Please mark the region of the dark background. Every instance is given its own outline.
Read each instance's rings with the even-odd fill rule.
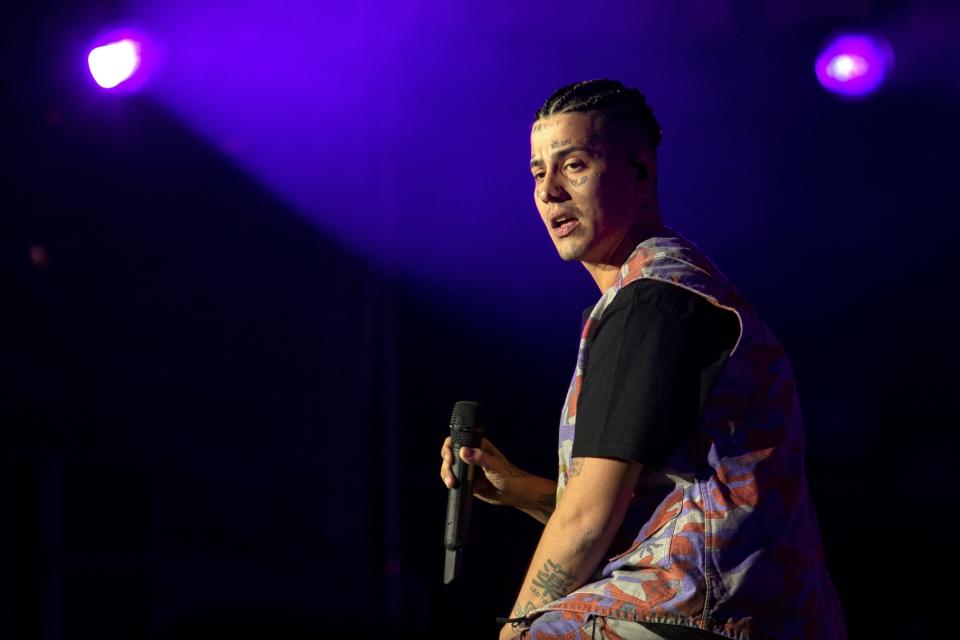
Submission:
[[[454,401],[474,398],[487,408],[490,438],[518,465],[543,475],[555,475],[555,425],[574,362],[580,311],[599,295],[581,268],[557,260],[532,207],[524,165],[530,116],[552,88],[588,77],[613,75],[648,92],[665,129],[660,188],[667,221],[701,245],[763,314],[793,357],[807,422],[807,466],[832,574],[845,608],[851,637],[888,637],[892,621],[909,620],[910,637],[930,637],[947,614],[953,455],[957,442],[954,241],[960,84],[948,34],[960,32],[951,2],[761,3],[697,3],[655,27],[688,34],[678,65],[695,74],[658,75],[666,45],[633,37],[627,21],[643,22],[646,9],[610,3],[603,25],[560,31],[557,9],[466,9],[409,27],[418,42],[389,74],[368,59],[359,71],[370,82],[351,107],[366,138],[324,139],[356,172],[333,173],[303,159],[305,193],[333,193],[336,223],[216,144],[176,100],[156,91],[118,97],[97,91],[73,56],[100,25],[130,13],[130,4],[46,1],[21,8],[3,22],[5,163],[0,247],[3,325],[0,366],[0,638],[494,637],[494,617],[509,612],[541,527],[522,514],[477,506],[465,585],[441,585],[444,490],[438,478],[438,451]],[[887,29],[900,57],[893,83],[867,101],[842,101],[824,92],[811,76],[812,57],[827,34],[860,24]],[[295,143],[272,137],[273,148],[298,153]]]

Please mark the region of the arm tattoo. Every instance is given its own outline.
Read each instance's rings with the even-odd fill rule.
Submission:
[[[537,500],[537,504],[540,508],[540,513],[549,519],[556,507],[556,493],[548,493],[540,496]]]
[[[543,599],[543,605],[567,594],[572,588],[575,583],[575,575],[565,570],[558,564],[548,559],[532,581],[531,592]]]
[[[568,477],[573,477],[577,476],[581,473],[583,464],[583,458],[572,458],[569,468],[567,473]]]
[[[524,617],[529,613],[535,609],[536,607],[532,601],[528,601],[525,605],[521,605],[518,601],[515,605],[511,617],[515,618]]]

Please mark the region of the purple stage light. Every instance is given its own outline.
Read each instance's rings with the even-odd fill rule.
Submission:
[[[815,66],[817,77],[822,86],[831,92],[848,97],[857,98],[866,96],[878,89],[892,66],[893,54],[890,45],[880,36],[861,34],[846,34],[833,39],[817,58]]]
[[[125,25],[121,27],[103,31],[89,43],[90,52],[87,58],[90,73],[98,85],[113,92],[130,93],[140,90],[160,67],[165,57],[163,47],[144,30],[132,25]]]
[[[97,47],[90,52],[88,59],[90,71],[97,84],[106,89],[111,89],[130,79],[141,66],[141,43],[128,38]]]

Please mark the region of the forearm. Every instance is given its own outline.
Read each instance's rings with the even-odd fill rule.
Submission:
[[[568,472],[568,481],[563,499],[547,522],[516,601],[511,618],[525,617],[531,611],[569,594],[589,581],[596,569],[604,560],[615,535],[621,525],[632,498],[635,485],[642,467],[639,463],[614,459],[572,457]],[[505,626],[500,637],[512,637],[514,629]]]
[[[519,485],[516,507],[545,525],[554,511],[556,502],[557,481],[530,474],[527,474]]]
[[[533,610],[566,595],[587,582],[604,557],[615,532],[612,523],[591,524],[582,518],[574,518],[558,513],[548,521],[534,555],[514,607],[511,617],[521,617]]]

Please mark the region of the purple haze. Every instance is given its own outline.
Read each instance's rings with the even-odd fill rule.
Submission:
[[[561,299],[573,287],[581,300],[594,298],[597,291],[578,266],[561,263],[535,209],[529,172],[529,127],[535,110],[552,90],[571,81],[610,76],[644,89],[672,131],[681,128],[675,123],[695,111],[703,85],[694,61],[684,54],[706,30],[727,19],[705,7],[694,21],[670,20],[664,8],[637,9],[624,2],[617,11],[596,14],[591,30],[604,35],[587,52],[576,46],[557,49],[550,65],[543,64],[543,43],[536,33],[565,30],[574,16],[503,3],[502,10],[457,5],[388,3],[374,5],[296,1],[278,4],[262,0],[235,2],[143,2],[143,15],[169,50],[165,68],[151,84],[151,93],[185,122],[322,231],[389,270],[438,290],[481,292],[463,303],[485,313],[511,313],[476,301],[491,298],[516,309],[529,309],[530,298]],[[621,12],[629,11],[633,19],[625,24]],[[676,26],[666,32],[664,19]]]
[[[664,129],[659,186],[665,221],[704,247],[737,282],[741,273],[755,276],[759,251],[783,265],[806,258],[797,231],[813,224],[809,209],[824,210],[827,194],[810,203],[817,183],[810,159],[843,157],[854,140],[812,136],[821,121],[842,117],[834,100],[822,100],[806,73],[818,36],[794,17],[739,10],[737,3],[637,3],[615,0],[598,9],[561,1],[545,8],[521,3],[341,3],[246,1],[140,0],[136,14],[167,49],[166,65],[149,85],[150,94],[319,231],[389,272],[430,291],[432,297],[465,315],[514,325],[520,317],[545,342],[577,332],[578,310],[598,297],[597,289],[578,264],[561,263],[536,212],[529,172],[529,127],[535,110],[554,88],[577,80],[612,77],[645,91]],[[863,65],[852,59],[834,65],[833,74],[848,76],[846,87],[861,86],[873,71],[851,78]],[[866,17],[836,10],[836,22]],[[861,50],[864,60],[873,60],[876,47]],[[757,288],[777,289],[758,276]]]

